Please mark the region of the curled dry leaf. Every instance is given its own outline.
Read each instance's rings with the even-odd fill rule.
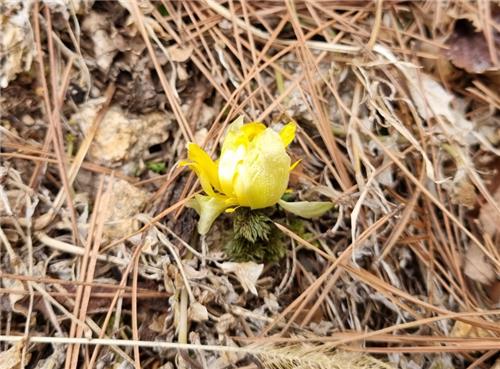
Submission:
[[[409,74],[412,81],[410,92],[419,114],[424,119],[428,119],[440,115],[446,117],[448,120],[453,121],[453,117],[450,108],[450,104],[454,98],[452,94],[448,93],[440,84],[427,74],[421,73],[419,74],[415,71],[411,70]]]
[[[20,341],[8,350],[4,351],[5,352],[0,353],[0,369],[21,369],[21,356],[22,350],[24,346],[24,341]]]
[[[111,26],[111,29],[106,29],[110,27],[110,22],[104,14],[100,14],[96,12],[92,12],[86,16],[81,28],[90,34],[92,39],[95,61],[97,65],[104,73],[108,72],[114,58],[119,51],[126,48],[126,43],[122,36]]]
[[[39,361],[34,369],[50,369],[61,368],[66,358],[66,351],[64,345],[53,345],[53,350],[52,354],[48,357],[44,359]]]
[[[482,226],[484,231],[491,236],[493,236],[500,231],[500,215],[491,203],[487,203],[483,205],[480,211],[479,220]],[[493,197],[493,198],[497,205],[500,205],[500,187],[498,187]]]
[[[198,302],[194,302],[189,308],[189,319],[193,321],[200,322],[208,320],[208,311],[206,307]]]
[[[62,14],[65,19],[69,19],[72,14],[79,14],[77,15],[87,14],[91,8],[95,0],[42,0],[45,6],[48,6],[52,11],[57,12]]]
[[[474,185],[470,181],[465,170],[461,168],[457,170],[451,186],[451,199],[454,204],[465,206],[469,209],[473,209],[477,201],[477,197]]]
[[[495,272],[492,265],[488,262],[486,257],[482,251],[475,245],[471,245],[467,251],[465,258],[465,266],[464,271],[467,276],[472,279],[476,281],[484,284],[488,284],[492,282],[495,278]]]
[[[479,32],[474,29],[473,23],[466,19],[458,19],[455,24],[454,31],[446,43],[449,49],[444,52],[445,56],[457,67],[465,70],[470,73],[483,73],[487,71],[498,70],[500,66],[492,63],[488,44],[483,32]],[[500,59],[500,54],[499,50],[500,42],[500,32],[494,32],[494,41],[496,46],[495,51],[498,54],[497,59]],[[500,11],[498,17],[500,22]]]
[[[224,273],[233,273],[237,278],[241,284],[245,292],[250,291],[252,294],[257,295],[256,283],[263,270],[263,264],[257,264],[253,262],[235,263],[237,262],[226,262],[218,265]]]
[[[488,331],[479,327],[475,327],[467,323],[460,321],[456,321],[452,329],[450,336],[460,338],[483,338],[490,337],[493,335]]]
[[[204,269],[199,270],[195,269],[195,268],[188,264],[184,264],[184,270],[188,279],[191,280],[200,280],[206,278],[208,275],[208,270],[203,268]]]
[[[181,47],[178,45],[174,45],[170,47],[169,46],[168,51],[173,62],[184,62],[188,60],[191,56],[193,52],[193,46],[191,45],[186,45],[185,47]]]
[[[445,90],[444,87],[430,76],[424,73],[417,73],[415,70],[407,68],[407,73],[410,83],[410,94],[420,116],[425,120],[439,116],[445,118],[448,124],[435,129],[442,129],[444,134],[463,144],[471,144],[477,141],[477,134],[473,134],[474,127],[471,121],[467,119],[462,111],[456,107],[452,105],[452,102],[457,102],[454,95]]]
[[[17,313],[27,316],[28,312],[19,302],[24,298],[24,294],[9,293],[8,298],[10,305],[11,310]],[[3,279],[2,283],[5,288],[18,291],[22,291],[26,292],[27,290],[23,283],[17,279]]]
[[[233,328],[236,323],[236,319],[233,315],[229,313],[225,313],[219,317],[219,319],[216,325],[216,329],[219,334],[224,334],[229,330]]]

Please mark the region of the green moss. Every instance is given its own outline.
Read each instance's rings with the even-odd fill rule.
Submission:
[[[305,240],[311,242],[311,244],[317,247],[321,247],[318,241],[314,240],[315,235],[311,232],[309,232],[306,228],[306,224],[309,222],[303,219],[294,217],[290,220],[289,225],[290,230],[291,230],[300,237]]]
[[[160,163],[156,162],[148,162],[146,165],[148,169],[156,173],[160,174],[165,173],[166,169],[166,167],[165,163],[161,162]]]
[[[251,242],[255,242],[259,240],[268,241],[271,230],[272,222],[268,216],[259,211],[252,211],[247,208],[239,208],[236,213],[233,221],[234,233],[237,238],[243,238]]]
[[[267,215],[261,210],[251,210],[247,208],[238,208],[233,218],[233,233],[232,237],[225,247],[225,251],[229,258],[235,261],[273,262],[278,261],[286,255],[286,246],[281,234]]]

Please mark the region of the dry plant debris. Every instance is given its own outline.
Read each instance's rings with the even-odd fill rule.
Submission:
[[[0,108],[1,114],[0,215],[0,368],[112,368],[116,369],[335,368],[487,369],[499,367],[500,333],[500,182],[499,5],[491,1],[291,1],[196,0],[184,1],[0,0]],[[227,247],[231,238],[233,214],[222,213],[202,236],[196,231],[198,216],[188,205],[203,189],[195,175],[181,165],[190,141],[217,159],[230,123],[242,115],[245,122],[259,121],[278,132],[294,121],[298,132],[288,148],[291,163],[301,160],[290,176],[288,188],[280,201],[291,204],[305,201],[335,203],[335,207],[314,220],[297,217],[277,206],[261,210],[280,243],[279,256],[271,261],[231,259]],[[266,253],[266,237],[259,238],[260,252]]]

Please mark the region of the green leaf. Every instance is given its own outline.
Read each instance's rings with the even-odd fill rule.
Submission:
[[[197,194],[196,196],[187,203],[187,206],[191,207],[198,213],[200,217],[197,228],[199,233],[202,235],[206,234],[217,217],[226,209],[231,206],[234,206],[235,204],[223,198],[219,198]]]
[[[279,205],[289,212],[304,218],[314,218],[319,217],[328,211],[333,208],[334,204],[331,202],[323,202],[319,201],[311,202],[306,201],[292,202],[287,202],[279,199]]]
[[[149,162],[147,164],[147,168],[152,171],[159,174],[164,173],[166,169],[166,167],[165,163],[161,163]]]

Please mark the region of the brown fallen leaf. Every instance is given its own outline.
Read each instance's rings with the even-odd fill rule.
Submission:
[[[486,257],[482,251],[475,245],[471,245],[466,253],[465,260],[465,264],[464,271],[467,276],[472,279],[483,284],[490,284],[495,278],[495,272],[493,266],[487,261]]]
[[[463,69],[470,73],[483,73],[487,71],[495,71],[500,69],[500,65],[494,65],[491,59],[487,41],[483,32],[476,31],[472,22],[466,19],[458,19],[455,23],[454,31],[445,44],[450,48],[443,53],[450,60],[452,64],[459,68]],[[494,42],[496,46],[497,59],[500,59],[500,33],[494,32]]]
[[[497,280],[489,287],[487,291],[488,295],[492,302],[496,303],[500,302],[500,281]]]
[[[35,48],[29,18],[30,6],[20,1],[12,1],[2,2],[2,13],[0,16],[0,29],[2,29],[2,36],[0,39],[0,52],[1,56],[0,65],[0,87],[3,88],[7,87],[10,81],[15,79],[17,74],[30,69],[35,53]]]
[[[482,328],[476,327],[469,324],[461,321],[456,321],[452,329],[450,336],[458,338],[481,338],[492,337],[492,333]]]
[[[500,232],[500,216],[492,204],[486,202],[481,208],[479,216],[479,220],[483,228],[484,232],[488,234],[493,237],[496,233]],[[500,186],[493,195],[493,199],[496,203],[496,204],[500,205]]]
[[[188,60],[191,56],[193,52],[193,48],[194,49],[192,45],[187,45],[184,47],[179,47],[178,45],[174,45],[170,47],[169,46],[168,51],[172,60],[176,62],[184,62]]]

